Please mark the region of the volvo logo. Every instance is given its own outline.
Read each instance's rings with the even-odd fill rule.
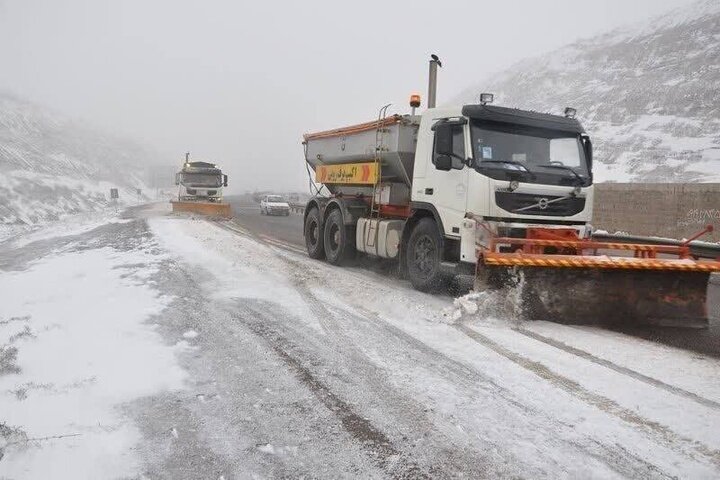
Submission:
[[[543,210],[547,209],[548,205],[549,202],[547,198],[541,198],[538,202],[537,206],[538,206],[539,209]]]

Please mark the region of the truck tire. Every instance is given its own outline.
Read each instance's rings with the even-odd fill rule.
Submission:
[[[324,242],[322,226],[319,210],[316,208],[311,208],[305,218],[304,233],[306,248],[309,256],[314,259],[321,259],[325,258]]]
[[[324,246],[326,258],[328,262],[334,265],[341,265],[346,263],[354,257],[355,253],[355,240],[354,229],[344,224],[341,210],[335,209],[329,215],[325,223],[324,234]]]
[[[434,220],[430,218],[422,218],[413,228],[408,241],[406,259],[408,276],[414,288],[421,291],[429,291],[437,289],[443,285],[447,279],[441,271],[441,265],[443,246],[443,239]]]

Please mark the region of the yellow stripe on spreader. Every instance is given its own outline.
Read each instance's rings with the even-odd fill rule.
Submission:
[[[318,165],[315,170],[316,178],[316,182],[326,184],[350,184],[373,185],[377,183],[378,179],[378,163],[372,162],[347,164],[323,165]]]
[[[720,272],[720,262],[706,263],[678,263],[670,261],[641,261],[611,260],[580,259],[576,260],[562,259],[536,258],[516,258],[488,256],[484,257],[484,263],[488,265],[504,266],[552,267],[573,268],[594,267],[608,269],[627,269],[650,270],[685,271],[714,272]]]

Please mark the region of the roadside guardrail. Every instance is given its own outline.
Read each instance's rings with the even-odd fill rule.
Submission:
[[[599,241],[623,243],[639,243],[651,245],[682,245],[683,242],[679,240],[655,237],[634,236],[630,235],[596,233],[592,235],[593,240]],[[706,258],[713,259],[720,258],[720,244],[711,243],[699,241],[693,241],[689,243],[691,255],[700,258]]]

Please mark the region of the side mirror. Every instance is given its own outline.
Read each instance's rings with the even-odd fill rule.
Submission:
[[[227,175],[223,175],[223,186],[226,187],[228,186],[228,177]]]
[[[592,142],[588,136],[583,136],[582,138],[584,150],[585,150],[585,155],[589,172],[592,172],[593,154]]]
[[[180,185],[180,173],[176,173],[175,178],[175,185]]]
[[[452,158],[448,155],[437,155],[435,158],[435,166],[437,170],[446,171],[450,171],[452,168]]]
[[[453,125],[442,123],[435,126],[435,154],[451,156],[453,153]]]

